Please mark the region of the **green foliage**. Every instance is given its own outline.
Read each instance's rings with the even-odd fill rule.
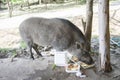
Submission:
[[[85,4],[86,2],[86,0],[73,0],[76,1],[76,4]]]
[[[12,56],[13,56],[17,54],[16,49],[4,48],[0,48],[0,56],[3,55],[5,55],[2,57],[4,57],[7,56],[5,57]]]
[[[24,49],[28,47],[27,46],[25,42],[23,41],[20,42],[20,47]]]
[[[19,4],[25,1],[23,0],[12,0],[10,1],[14,4]]]
[[[5,0],[0,0],[4,3],[7,1]]]
[[[8,48],[0,48],[0,53],[8,53],[10,49]]]
[[[52,70],[53,70],[57,67],[56,66],[54,63],[52,66]]]
[[[119,1],[117,0],[109,0],[112,1]]]
[[[16,50],[12,50],[12,56],[15,56],[17,54]]]
[[[97,39],[98,37],[98,35],[93,35],[92,38]]]
[[[59,3],[64,3],[64,0],[56,0],[55,2],[61,4]]]
[[[10,0],[10,2],[12,2],[14,4],[24,2],[24,0]],[[0,0],[4,3],[6,3],[6,0]]]
[[[15,0],[10,0],[13,2],[18,2]]]
[[[79,0],[80,2],[80,4],[85,4],[86,2],[86,0]]]

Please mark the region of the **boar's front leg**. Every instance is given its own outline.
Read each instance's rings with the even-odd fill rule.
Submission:
[[[32,53],[32,48],[35,50],[38,55],[42,57],[42,56],[38,49],[38,45],[36,44],[29,44],[30,55],[31,53],[30,57],[34,60],[33,51]]]
[[[38,55],[42,57],[42,55],[40,51],[39,53],[38,46],[37,44],[34,44],[33,47],[34,51],[35,50],[37,54]]]

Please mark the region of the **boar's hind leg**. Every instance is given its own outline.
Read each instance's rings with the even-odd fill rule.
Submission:
[[[33,42],[30,40],[25,40],[28,42],[26,42],[28,46],[30,53],[30,59],[31,57],[34,61],[34,58],[32,50],[33,46]]]
[[[40,52],[39,52],[37,48],[39,46],[36,44],[34,44],[30,42],[28,42],[29,49],[31,54],[30,57],[34,60],[33,52],[32,51],[32,47],[40,57],[41,56],[42,56]]]
[[[30,56],[34,61],[34,57],[32,51],[32,45],[29,46],[29,47],[31,55]]]
[[[36,52],[38,55],[42,57],[42,56],[38,49],[38,45],[36,43],[35,45],[34,43],[33,48]]]

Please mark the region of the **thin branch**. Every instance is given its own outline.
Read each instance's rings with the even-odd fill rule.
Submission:
[[[85,34],[86,24],[86,23],[83,19],[83,17],[81,20],[84,32]]]

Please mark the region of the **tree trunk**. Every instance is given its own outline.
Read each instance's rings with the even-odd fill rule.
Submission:
[[[8,8],[9,13],[9,17],[12,17],[12,13],[13,9],[12,2],[11,4],[10,0],[6,0]]]
[[[3,4],[2,1],[3,0],[0,0],[0,10],[2,5]]]
[[[89,43],[88,47],[87,45],[87,50],[90,51],[90,49],[91,43],[90,45],[91,41],[91,36],[92,32],[91,34],[92,29],[92,25],[93,11],[93,0],[87,0],[87,4],[86,9],[87,10],[86,13],[86,25],[84,31],[85,29],[85,36],[87,39]]]
[[[74,0],[76,1],[76,4],[78,4],[78,0]]]
[[[28,9],[30,9],[30,5],[29,0],[26,1],[26,2]]]
[[[41,4],[41,0],[38,0],[39,4],[40,6]]]
[[[109,24],[109,0],[99,0],[99,13],[98,11],[99,17],[99,56],[100,62],[99,69],[105,72],[110,72],[112,69],[110,62],[110,39]]]

